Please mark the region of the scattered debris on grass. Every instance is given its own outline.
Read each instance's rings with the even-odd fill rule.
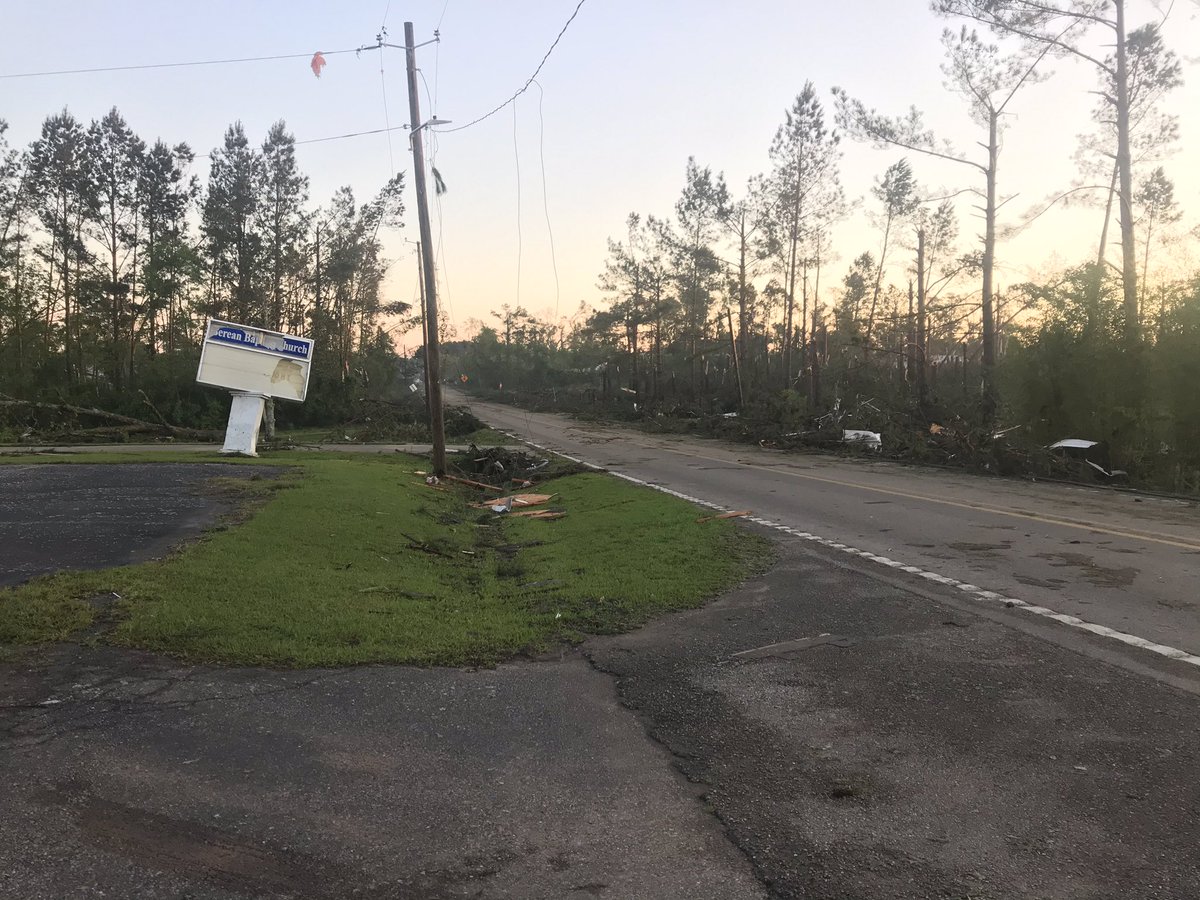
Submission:
[[[443,476],[448,480],[468,486],[480,489],[493,491],[502,492],[501,488],[494,485],[479,482],[451,475]],[[436,475],[434,478],[436,483]]]
[[[431,543],[412,536],[403,532],[398,533],[410,542],[407,546],[410,549],[445,558],[449,558],[449,554],[441,548]]]
[[[697,519],[697,523],[704,523],[712,521],[736,518],[751,515],[752,510],[740,510],[738,511],[731,511],[715,515],[701,517]]]
[[[483,503],[476,503],[470,504],[473,508],[482,509],[491,509],[495,511],[508,511],[515,507],[526,507],[540,505],[546,503],[556,495],[544,494],[517,494],[500,498]]]

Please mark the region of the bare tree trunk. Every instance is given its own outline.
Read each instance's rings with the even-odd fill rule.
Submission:
[[[996,401],[994,377],[995,355],[995,328],[993,308],[993,277],[996,235],[996,184],[998,153],[998,123],[999,113],[993,111],[989,116],[989,162],[986,174],[985,235],[982,280],[982,348],[983,414],[985,422],[990,424],[996,413]]]
[[[791,230],[789,234],[791,243],[788,270],[788,284],[786,294],[786,305],[785,328],[783,348],[784,389],[790,388],[792,383],[792,345],[794,298],[796,275],[796,254],[799,237],[800,187],[797,183]]]
[[[1143,314],[1147,280],[1148,276],[1148,265],[1152,232],[1154,221],[1153,211],[1151,211],[1146,224],[1144,240],[1144,254],[1141,278],[1138,291],[1139,311],[1139,322],[1143,321]]]
[[[1099,272],[1103,274],[1107,249],[1107,240],[1111,217],[1113,200],[1116,194],[1119,172],[1119,165],[1114,161],[1102,229],[1097,256],[1096,265]],[[1097,285],[1097,297],[1098,293],[1098,280]]]
[[[800,322],[800,371],[804,372],[807,368],[808,360],[808,348],[807,344],[809,299],[808,292],[808,273],[809,261],[806,256],[801,262],[802,270],[802,298]]]
[[[927,325],[927,295],[925,257],[926,232],[922,227],[918,232],[917,286],[916,341],[915,353],[917,372],[917,393],[918,403],[923,412],[928,406]]]
[[[810,362],[812,374],[809,389],[810,408],[815,409],[821,402],[821,383],[820,379],[822,359],[818,341],[819,315],[819,290],[821,267],[821,232],[817,231],[816,238],[814,261],[815,271],[812,304],[812,315],[811,328],[809,334],[811,345]]]
[[[892,215],[890,209],[889,210],[886,222],[880,258],[877,267],[876,277],[872,295],[872,299],[863,348],[863,355],[864,359],[868,358],[874,327],[877,305],[881,291],[882,274],[887,252],[892,221]]]
[[[70,295],[70,244],[69,225],[66,209],[65,196],[62,202],[63,250],[62,267],[60,281],[62,287],[64,311],[64,357],[66,364],[67,383],[70,385],[74,383],[72,362],[71,327],[72,321]]]
[[[1124,0],[1114,0],[1116,15],[1116,81],[1115,85],[1118,141],[1117,158],[1120,186],[1120,220],[1122,247],[1123,304],[1125,315],[1124,337],[1127,347],[1132,348],[1140,342],[1140,323],[1138,317],[1137,271],[1133,221],[1128,76]]]
[[[747,240],[745,223],[746,217],[746,212],[743,206],[740,214],[739,243],[739,317],[737,342],[739,355],[743,362],[746,358],[746,342],[748,327],[747,270],[746,254],[747,248]]]
[[[904,364],[904,378],[906,385],[914,382],[916,368],[914,290],[914,284],[910,278],[908,288],[908,308],[904,338],[905,347],[903,356]]]
[[[737,341],[735,335],[731,313],[727,306],[726,313],[730,336],[732,361],[735,373],[739,400],[739,408],[744,407],[746,400],[741,364],[739,357]]]

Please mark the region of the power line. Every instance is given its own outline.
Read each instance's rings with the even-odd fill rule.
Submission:
[[[384,59],[385,51],[381,46],[379,59],[380,63],[381,89],[385,127],[387,134],[390,172],[394,177],[395,173],[395,167],[392,142],[391,137],[391,130],[387,96],[385,71],[384,66]],[[387,34],[384,30],[383,34]]]
[[[441,272],[445,287],[444,293],[451,323],[454,319],[454,313],[450,290],[448,284],[448,272],[445,265],[444,244],[444,215],[441,192],[435,190],[435,204],[437,215],[437,225],[438,231],[435,257],[437,270]],[[445,0],[434,34],[438,40],[435,46],[435,75],[432,98],[429,98],[429,88],[421,69],[417,70],[424,82],[432,118],[436,118],[437,103],[439,94],[440,76],[440,29],[450,1]],[[435,130],[430,128],[430,166],[435,169],[439,142]]]
[[[297,146],[338,140],[361,136],[365,136],[400,130],[406,130],[410,127],[405,123],[404,125],[392,126],[385,128],[375,129],[342,134],[312,139],[299,140],[292,142]],[[213,154],[207,153],[202,154],[195,154],[195,158],[209,158]]]
[[[380,58],[381,91],[385,124],[387,131],[387,144],[388,148],[390,173],[395,177],[395,166],[387,94],[384,61],[385,51],[382,45],[383,39],[387,35],[386,24],[390,12],[391,0],[387,0],[385,11],[380,27],[380,32],[376,39],[379,44]]]
[[[440,271],[446,286],[442,294],[445,298],[449,320],[453,324],[454,312],[452,300],[448,285],[448,274],[444,267],[443,242],[443,211],[441,195],[445,189],[435,189],[434,198],[437,215],[438,235],[435,256],[439,264],[435,268]],[[425,129],[430,132],[429,147],[429,164],[431,169],[436,172],[438,147],[438,139],[432,129]],[[435,96],[431,97],[429,86],[422,70],[418,67],[417,72],[425,89],[426,99],[432,117],[436,118]],[[437,85],[435,74],[435,93]],[[438,178],[440,184],[440,172]]]
[[[517,232],[517,260],[516,283],[516,307],[520,307],[520,293],[522,250],[521,209],[521,185],[517,119],[517,106],[513,103],[513,141],[516,176],[517,198],[516,208]]]
[[[391,126],[380,129],[376,129],[342,134],[319,138],[295,141],[295,144],[300,145],[318,143],[344,139],[354,137],[370,135],[401,130],[406,130],[410,127],[406,124],[403,125]]]
[[[494,115],[513,102],[529,88],[578,14],[581,8],[586,0],[579,0],[574,10],[541,60],[533,73],[521,88],[516,91],[511,97],[492,110],[477,118],[463,125],[447,129],[439,129],[445,133],[451,133],[463,130],[471,127]]]
[[[539,91],[538,115],[539,119],[539,154],[543,195],[543,206],[548,232],[550,245],[552,266],[555,280],[556,293],[555,312],[555,322],[557,323],[559,315],[560,297],[560,285],[557,265],[553,231],[549,212],[544,151],[544,121],[542,105],[544,98],[544,92],[539,82],[534,82]]]
[[[252,57],[149,64],[82,68],[78,69],[2,74],[0,79],[9,79],[81,74],[204,66],[296,59],[312,59],[313,53],[302,53]],[[318,51],[324,56],[358,52],[358,48],[328,51]]]
[[[425,93],[427,106],[429,106],[431,118],[436,118],[436,108],[433,101],[433,95],[430,90],[429,86],[422,69],[418,68],[416,71],[422,82]]]

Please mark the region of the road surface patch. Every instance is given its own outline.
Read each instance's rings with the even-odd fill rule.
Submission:
[[[774,521],[750,515],[747,520],[758,525],[853,556],[865,559],[960,591],[971,599],[1000,604],[1055,621],[1061,624],[1200,668],[1200,655],[1091,622],[1010,596],[999,594],[976,585],[870,552]],[[721,512],[731,511],[727,507],[616,471],[609,470],[610,474],[627,481],[656,490],[703,507]],[[543,452],[551,452],[593,469],[600,470],[600,466],[566,455],[513,434],[508,435]],[[1192,545],[1157,537],[1113,531],[1105,529],[1103,533],[1114,534],[1188,548]],[[1005,513],[1052,523],[1080,527],[1077,523],[1013,513]],[[931,499],[894,491],[882,492],[920,499]],[[852,487],[862,487],[851,483],[834,482]],[[834,481],[813,476],[802,476],[824,481]],[[976,506],[952,503],[970,508]],[[765,468],[742,463],[753,468]]]

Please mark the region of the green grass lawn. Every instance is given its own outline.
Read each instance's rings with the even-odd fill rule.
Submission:
[[[99,607],[115,620],[102,639],[212,663],[323,666],[381,662],[439,665],[487,664],[598,633],[629,629],[664,611],[694,606],[740,579],[770,552],[767,543],[725,520],[697,524],[698,509],[674,498],[598,474],[569,475],[541,484],[536,490],[557,495],[550,505],[568,513],[553,522],[507,518],[467,506],[479,495],[459,490],[433,491],[413,472],[429,464],[414,457],[296,457],[290,454],[260,461],[296,465],[282,480],[241,481],[241,489],[257,496],[259,507],[244,523],[218,528],[164,561],[98,572],[63,573],[0,592],[0,648],[64,639],[91,624]]]

